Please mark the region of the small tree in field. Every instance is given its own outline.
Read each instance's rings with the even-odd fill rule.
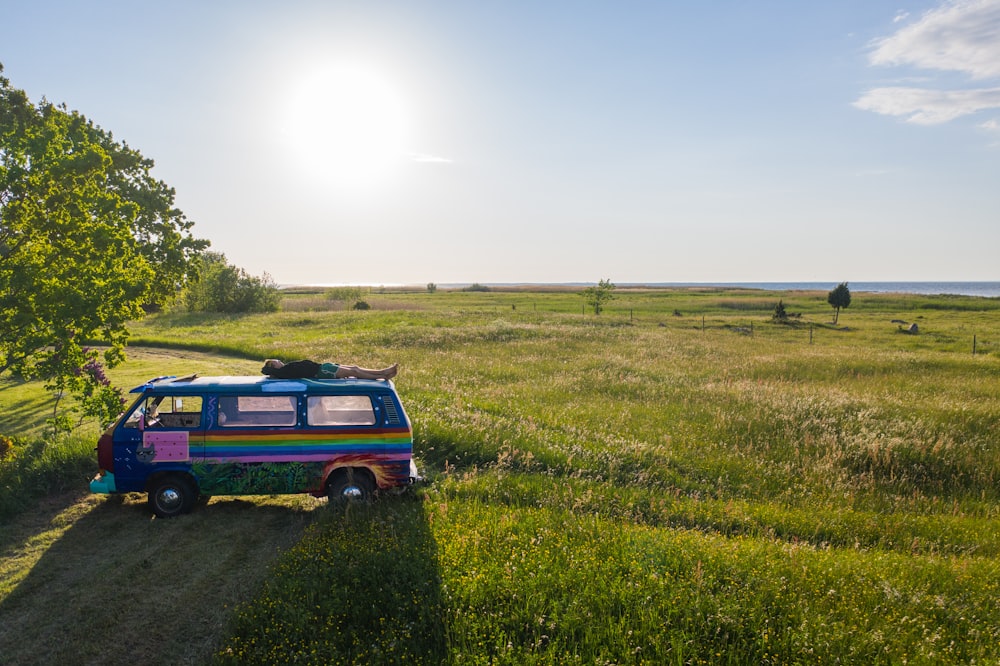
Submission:
[[[593,307],[595,315],[599,315],[603,309],[605,303],[614,299],[613,290],[617,287],[608,279],[603,279],[595,286],[585,289],[582,294],[586,300],[587,304]]]
[[[838,285],[828,293],[828,303],[835,308],[835,318],[833,323],[837,324],[839,317],[839,309],[849,307],[851,300],[851,294],[846,281]]]

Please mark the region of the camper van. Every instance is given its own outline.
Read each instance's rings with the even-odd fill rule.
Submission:
[[[392,381],[341,379],[274,379],[266,377],[191,377],[158,377],[130,391],[138,398],[99,439],[97,450],[99,473],[90,483],[91,492],[102,494],[147,492],[150,509],[159,517],[173,517],[191,510],[199,496],[255,494],[305,493],[337,500],[367,500],[377,491],[406,487],[419,477],[412,456],[412,428]]]

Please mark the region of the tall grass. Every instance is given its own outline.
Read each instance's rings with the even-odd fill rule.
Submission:
[[[10,519],[43,497],[69,491],[80,492],[95,473],[95,441],[88,437],[62,437],[52,440],[37,438],[4,438],[4,445],[0,454],[0,522]]]

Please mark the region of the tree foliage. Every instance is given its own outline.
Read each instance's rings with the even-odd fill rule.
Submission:
[[[587,304],[593,308],[595,315],[599,315],[603,309],[605,304],[615,298],[613,292],[616,287],[609,279],[603,279],[595,286],[589,287],[582,292]]]
[[[192,273],[191,259],[209,243],[191,236],[192,223],[174,205],[174,190],[149,175],[153,163],[75,111],[46,102],[31,103],[24,92],[14,88],[0,75],[0,370],[50,380],[54,389],[80,390],[79,377],[92,377],[83,383],[98,391],[100,382],[83,368],[104,362],[111,367],[122,360],[128,321],[144,316],[143,306],[160,305],[171,299]],[[82,346],[87,339],[101,341],[104,352]]]
[[[280,295],[277,286],[267,273],[258,278],[249,274],[244,270],[228,263],[223,253],[207,252],[198,257],[198,279],[189,283],[184,293],[184,303],[190,311],[233,313],[262,312],[277,311],[280,300]]]
[[[851,294],[847,282],[843,282],[838,285],[828,293],[828,303],[835,308],[835,312],[834,325],[838,322],[840,309],[849,307],[851,300]]]

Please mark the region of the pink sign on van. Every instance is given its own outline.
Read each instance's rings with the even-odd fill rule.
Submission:
[[[189,440],[187,431],[177,431],[165,432],[145,431],[143,435],[143,447],[147,449],[152,448],[155,452],[150,462],[185,461],[189,460]]]

